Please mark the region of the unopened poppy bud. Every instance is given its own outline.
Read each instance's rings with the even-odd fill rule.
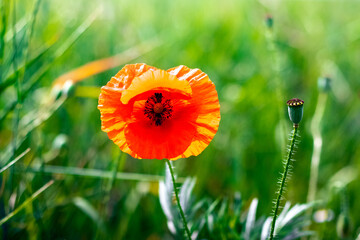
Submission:
[[[331,79],[328,77],[320,77],[318,80],[318,89],[323,92],[327,92],[330,91],[331,87]]]
[[[303,107],[304,101],[300,99],[296,98],[295,98],[287,101],[289,117],[292,122],[294,123],[294,127],[298,127],[298,125],[302,119],[303,115]]]
[[[269,14],[268,14],[265,19],[265,23],[268,28],[272,28],[273,26],[273,17]]]

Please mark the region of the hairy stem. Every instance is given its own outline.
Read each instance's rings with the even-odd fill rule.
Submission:
[[[297,132],[298,128],[297,126],[294,126],[293,134],[291,140],[290,148],[288,153],[288,157],[287,158],[286,163],[282,177],[280,188],[278,194],[277,200],[276,202],[274,214],[271,227],[270,236],[270,240],[272,240],[274,236],[274,233],[277,215],[279,208],[280,203],[282,196],[283,191],[285,187],[286,178],[288,173],[292,155],[293,153],[295,142]]]
[[[178,195],[178,190],[177,190],[175,178],[172,166],[169,160],[167,158],[166,160],[167,164],[171,174],[173,185],[174,190],[177,204],[179,209],[180,213],[183,223],[185,230],[189,240],[191,240],[191,235],[189,229],[187,225],[187,221],[186,220],[185,215],[182,209]]]

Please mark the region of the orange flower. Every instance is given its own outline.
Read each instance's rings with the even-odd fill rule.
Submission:
[[[165,159],[174,160],[200,154],[209,144],[218,130],[220,119],[220,107],[215,86],[206,74],[198,69],[190,69],[185,66],[179,66],[166,71],[144,64],[128,64],[116,74],[101,90],[98,107],[101,114],[102,130],[108,134],[109,138],[125,152],[136,158],[155,159]]]

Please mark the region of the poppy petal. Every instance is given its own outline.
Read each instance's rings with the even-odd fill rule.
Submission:
[[[184,80],[180,80],[175,77],[177,76],[171,75],[167,72],[163,70],[157,70],[153,71],[148,71],[138,77],[134,78],[130,86],[124,92],[121,97],[121,102],[126,105],[130,100],[136,96],[148,91],[161,90],[166,90],[175,93],[179,93],[185,96],[190,97],[192,92],[191,88],[188,82]]]
[[[194,134],[196,130],[195,126],[188,120],[188,116],[174,115],[172,119],[166,121],[160,126],[155,125],[144,116],[143,110],[145,101],[139,101],[134,104],[132,121],[129,122],[125,130],[125,136],[131,150],[136,153],[133,157],[149,159],[165,159],[163,158],[171,159],[176,157],[183,153],[190,145]]]
[[[132,154],[132,152],[129,148],[124,135],[124,131],[126,126],[127,118],[128,120],[131,116],[132,107],[126,104],[122,104],[120,100],[122,93],[131,83],[134,78],[140,76],[145,72],[149,70],[156,70],[156,68],[149,66],[145,64],[131,64],[123,67],[106,85],[101,88],[101,93],[99,97],[98,105],[101,115],[101,120],[102,124],[101,129],[105,132],[107,132],[110,139],[114,141],[114,143],[118,145],[122,151]]]
[[[214,85],[207,75],[198,69],[191,69],[185,66],[179,66],[168,70],[169,73],[175,75],[179,79],[188,81],[192,89],[192,98],[189,100],[192,106],[193,111],[197,113],[198,115],[196,119],[193,123],[196,127],[196,132],[193,137],[192,142],[185,152],[176,158],[180,157],[185,158],[192,155],[196,156],[200,154],[209,144],[218,130],[220,119],[220,106],[217,93]]]

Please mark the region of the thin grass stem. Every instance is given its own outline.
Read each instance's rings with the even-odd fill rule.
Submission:
[[[14,52],[12,61],[13,65],[14,72],[17,70],[18,66],[17,58],[18,54],[17,36],[16,31],[16,5],[15,0],[13,0],[13,14],[12,12],[13,18],[13,32],[14,30],[13,39],[13,50]],[[21,101],[21,89],[20,82],[18,76],[18,74],[17,73],[15,77],[16,79],[16,84],[17,98],[18,102]]]
[[[108,179],[111,181],[109,181],[107,186],[105,190],[106,192],[106,194],[104,194],[103,203],[101,204],[99,212],[100,212],[101,219],[105,219],[106,211],[106,207],[110,201],[111,197],[111,193],[114,186],[118,171],[119,167],[126,157],[126,154],[122,152],[120,152],[118,157],[117,158],[116,162],[113,166],[113,168],[111,178]],[[105,237],[105,233],[98,228],[96,232],[95,239],[102,239]]]
[[[321,93],[318,100],[314,116],[311,122],[311,131],[313,138],[313,151],[311,161],[310,178],[309,182],[309,186],[307,198],[307,202],[314,201],[316,196],[318,176],[320,160],[321,155],[322,143],[322,138],[321,134],[320,129],[321,120],[324,114],[327,98],[328,95],[325,93]]]
[[[289,168],[291,161],[292,156],[295,144],[296,136],[298,128],[297,126],[294,126],[294,128],[291,140],[290,148],[289,150],[287,159],[284,167],[284,171],[282,175],[282,178],[281,183],[276,202],[275,209],[272,222],[270,234],[270,240],[272,240],[274,236],[275,227],[277,215],[279,208],[280,203],[285,186],[286,178],[288,174]]]
[[[175,178],[172,166],[169,160],[167,158],[166,161],[171,174],[173,185],[175,195],[177,204],[179,209],[180,213],[183,223],[185,230],[186,233],[189,240],[191,240],[191,235],[189,229],[187,225],[187,223],[184,212],[183,211],[180,202],[178,194],[178,190],[177,190]]]
[[[0,83],[2,79],[2,75],[3,71],[2,72],[3,65],[2,67],[3,63],[5,50],[5,35],[7,28],[7,17],[8,9],[6,5],[7,1],[1,1],[0,6],[1,20],[0,39]]]
[[[277,45],[276,40],[276,35],[272,26],[267,28],[267,31],[265,36],[266,38],[268,50],[271,58],[271,62],[270,66],[272,70],[272,86],[274,89],[278,111],[279,122],[280,126],[280,138],[281,148],[284,152],[286,145],[287,134],[286,136],[287,129],[286,131],[286,121],[283,110],[283,106],[282,104],[284,100],[283,88],[282,78],[281,80],[282,71],[281,73],[282,65],[280,60],[281,54]],[[282,156],[286,153],[282,152]]]
[[[22,103],[21,86],[20,80],[18,74],[15,74],[15,87],[17,95],[17,100],[16,98],[17,103],[15,108],[15,112],[13,120],[13,127],[11,145],[11,155],[11,159],[15,160],[15,156],[17,148],[17,140],[19,127],[20,115],[21,107]],[[16,4],[15,0],[12,1],[13,5],[12,14],[13,21],[12,25],[14,33],[13,38],[13,52],[12,65],[15,72],[18,67],[18,63],[17,61],[18,53],[18,49],[16,29]],[[12,189],[14,184],[13,173],[14,169],[13,168],[10,170],[9,181],[9,189],[13,190]]]
[[[42,167],[28,167],[28,168],[21,166],[14,167],[15,171],[21,173],[26,171],[27,174],[31,173],[34,174],[54,174],[68,176],[73,176],[94,178],[105,179],[110,179],[114,176],[112,171],[105,171],[98,169],[90,169],[71,167],[67,167],[47,165]],[[164,179],[164,177],[159,175],[155,175],[147,174],[136,173],[116,172],[116,180],[140,181],[147,182],[157,182]],[[182,183],[186,180],[183,178],[178,178],[178,182]]]
[[[27,63],[29,58],[29,54],[30,42],[33,35],[33,32],[36,20],[36,17],[39,10],[41,0],[36,0],[31,20],[30,21],[30,27],[27,31],[27,34],[24,35],[24,39],[27,35],[27,39],[24,40],[24,68],[22,68],[22,71],[20,71],[19,81],[22,82],[24,79],[26,73],[27,67]],[[14,69],[15,72],[18,69]]]
[[[16,163],[19,160],[24,156],[30,151],[30,148],[27,148],[27,149],[12,161],[7,164],[7,165],[0,169],[0,173],[4,172],[6,170]]]
[[[23,209],[29,204],[33,201],[43,192],[51,186],[54,182],[54,180],[51,180],[42,187],[35,192],[31,197],[27,199],[18,207],[12,212],[2,219],[0,221],[0,226],[7,222],[7,221],[13,217]]]
[[[119,157],[118,158],[115,166],[114,167],[112,176],[109,182],[108,190],[109,194],[113,188],[114,187],[118,171],[120,166],[122,166],[126,158],[126,154],[122,152],[121,152]],[[122,167],[120,170],[121,171],[122,171]]]

